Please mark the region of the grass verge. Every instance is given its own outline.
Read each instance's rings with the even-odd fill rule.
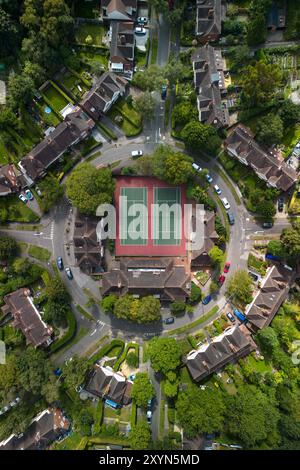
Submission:
[[[218,312],[219,308],[218,306],[215,306],[208,312],[193,322],[189,324],[182,327],[176,329],[170,330],[166,333],[169,335],[177,335],[183,333],[192,329],[204,323],[212,317]]]
[[[29,245],[28,254],[30,256],[40,261],[44,262],[48,262],[51,257],[51,252],[44,248],[37,246],[33,245]]]

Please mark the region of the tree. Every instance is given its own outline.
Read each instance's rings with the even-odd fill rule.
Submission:
[[[46,294],[48,300],[45,309],[45,314],[48,320],[54,323],[59,326],[65,324],[66,315],[70,308],[70,302],[71,298],[62,281],[58,275],[51,279],[47,285],[45,290]]]
[[[193,151],[198,151],[200,147],[210,154],[216,154],[219,150],[221,142],[220,138],[218,137],[216,129],[210,125],[201,123],[197,121],[192,121],[186,124],[181,133],[182,138],[187,148]]]
[[[16,24],[11,18],[9,14],[0,6],[0,45],[1,43],[0,57],[5,57],[13,53],[16,49],[17,44],[18,40],[18,29]]]
[[[118,318],[122,318],[131,321],[139,323],[150,323],[159,320],[160,316],[160,304],[159,300],[152,296],[147,296],[140,299],[137,299],[130,295],[125,295],[116,299],[114,306],[114,315]]]
[[[164,72],[164,76],[168,81],[170,85],[174,85],[178,82],[180,82],[189,76],[189,70],[181,61],[177,59],[172,59],[165,67]]]
[[[40,190],[42,191],[42,195],[40,201],[43,212],[48,212],[62,197],[64,193],[64,188],[55,177],[51,176],[46,176],[39,184]]]
[[[34,95],[35,87],[33,80],[28,76],[24,74],[18,74],[11,73],[9,77],[8,84],[8,101],[9,105],[13,111],[16,111],[24,106],[29,103],[32,99]]]
[[[145,92],[137,96],[134,100],[134,105],[136,109],[140,112],[143,117],[144,121],[146,119],[151,119],[154,115],[154,114],[156,103],[152,95],[149,91],[145,91]]]
[[[228,431],[231,435],[241,440],[246,448],[252,448],[264,442],[271,447],[277,445],[279,436],[277,428],[279,420],[279,413],[276,407],[276,402],[270,397],[264,394],[253,385],[245,385],[239,388],[236,395],[227,395],[226,404],[227,404],[226,415],[226,420]]]
[[[137,450],[144,450],[148,449],[149,444],[151,435],[148,423],[144,421],[141,421],[133,427],[130,432],[129,437],[130,444],[132,449]]]
[[[17,375],[17,358],[15,354],[7,354],[5,364],[1,364],[0,384],[0,388],[4,401],[11,389],[16,385]]]
[[[160,313],[161,307],[159,299],[158,299],[153,296],[146,296],[139,299],[139,305],[138,314],[139,322],[144,323],[149,323],[157,321],[160,319]]]
[[[87,372],[89,367],[89,363],[85,358],[74,355],[71,360],[69,359],[62,367],[62,375],[64,378],[64,382],[67,387],[73,390],[84,383]]]
[[[6,107],[5,108],[1,108],[0,119],[0,130],[6,130],[10,128],[12,128],[16,130],[18,127],[18,120],[15,113],[10,109],[10,108]]]
[[[247,304],[251,302],[252,298],[253,282],[247,271],[243,270],[237,270],[229,279],[227,282],[227,295],[233,298],[234,301],[237,301],[243,304]]]
[[[282,141],[283,135],[283,124],[280,116],[276,114],[271,113],[257,120],[257,133],[256,137],[258,142],[266,146],[277,145]]]
[[[45,78],[45,72],[44,68],[39,65],[39,64],[31,62],[32,61],[27,60],[24,65],[23,70],[24,75],[30,77],[33,81],[36,86],[38,86]]]
[[[75,426],[83,436],[89,436],[91,433],[91,427],[94,421],[92,411],[88,408],[84,408],[82,409],[81,409],[75,421]]]
[[[210,286],[210,287],[209,291],[211,295],[215,294],[219,289],[219,288],[218,284],[214,281],[211,281]]]
[[[285,256],[285,248],[283,244],[280,240],[271,240],[268,244],[267,251],[268,253],[280,258],[284,258]]]
[[[190,299],[189,299],[191,303],[196,303],[200,301],[202,297],[202,292],[200,287],[198,286],[193,282],[191,284],[191,290]]]
[[[265,327],[257,333],[256,338],[264,351],[268,354],[271,355],[275,349],[279,346],[279,342],[275,330],[271,327]]]
[[[186,303],[183,301],[177,300],[179,301],[174,301],[170,306],[171,312],[175,315],[179,315],[185,312],[186,308]]]
[[[148,402],[150,400],[155,396],[154,388],[149,378],[147,373],[137,373],[135,378],[133,384],[131,392],[131,396],[139,408],[140,407],[147,408]]]
[[[74,169],[70,176],[67,179],[66,185],[68,198],[69,198],[74,206],[78,208],[81,213],[88,215],[95,215],[98,206],[102,204],[111,203],[115,185],[111,170],[107,167],[97,169],[88,163],[83,163]]]
[[[114,307],[118,297],[116,295],[112,294],[110,294],[102,299],[101,304],[102,307],[105,313],[113,313],[114,311]]]
[[[44,352],[40,350],[35,349],[31,346],[28,346],[21,354],[17,356],[17,360],[16,364],[17,370],[17,377],[16,382],[18,386],[24,389],[24,390],[37,396],[43,394],[45,384],[48,383],[51,372],[51,368],[50,364],[47,360]]]
[[[178,185],[186,183],[189,179],[193,177],[194,173],[193,166],[192,168],[193,159],[187,155],[175,151],[168,146],[161,145],[156,148],[154,152],[152,162],[152,169],[153,175],[162,180],[167,182],[171,184]]]
[[[0,260],[8,260],[14,257],[18,254],[18,247],[17,242],[13,239],[7,236],[2,236],[4,237],[0,237]]]
[[[274,217],[276,213],[276,209],[273,202],[270,200],[262,200],[257,204],[256,209],[257,213],[267,219],[272,219],[272,217]]]
[[[224,259],[224,253],[219,247],[215,246],[211,248],[208,254],[211,259],[212,263],[216,266],[221,265]]]
[[[29,262],[28,258],[21,258],[17,257],[13,262],[13,269],[16,274],[23,275],[27,273],[30,266],[30,262]]]
[[[256,16],[251,18],[251,20],[248,24],[247,33],[247,42],[249,46],[253,46],[258,44],[262,44],[265,41],[266,37],[266,20],[264,14],[263,14],[259,12],[255,15]]]
[[[50,404],[54,403],[59,400],[59,389],[60,385],[57,379],[54,375],[51,375],[47,383],[43,384],[41,391],[46,401]]]
[[[224,421],[225,406],[223,401],[221,392],[216,389],[208,389],[202,390],[195,385],[189,385],[186,391],[179,393],[176,405],[177,418],[187,436],[191,438],[200,433],[214,433],[223,429]]]
[[[285,128],[287,128],[299,122],[300,122],[300,109],[299,105],[294,103],[289,99],[286,99],[281,106],[279,111],[279,115],[282,121]]]
[[[258,61],[253,65],[246,67],[242,77],[242,85],[243,89],[241,98],[243,106],[247,107],[251,106],[258,107],[262,107],[270,103],[276,94],[277,91],[281,85],[283,76],[280,67],[276,64],[269,64],[262,61]]]
[[[196,107],[192,106],[190,102],[182,101],[174,106],[172,113],[172,127],[176,129],[184,127],[187,124],[192,120],[197,120],[197,112]]]
[[[137,87],[144,91],[149,91],[160,90],[162,86],[165,82],[164,73],[163,69],[155,65],[151,65],[142,72],[136,72],[132,80],[132,84]]]
[[[288,257],[296,259],[298,259],[300,255],[300,225],[299,221],[294,221],[292,222],[292,226],[291,228],[287,228],[283,230],[280,238]]]
[[[171,338],[155,337],[149,343],[149,347],[147,353],[151,361],[152,368],[157,372],[161,372],[165,374],[170,371],[176,369],[180,364],[181,355],[181,351],[180,347],[175,339]]]

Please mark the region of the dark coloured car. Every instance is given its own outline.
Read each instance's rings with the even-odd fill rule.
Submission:
[[[167,85],[162,85],[161,92],[161,97],[164,101],[166,99],[167,95]]]
[[[223,275],[221,275],[218,280],[219,284],[222,285],[224,284],[225,280],[225,276]]]
[[[212,299],[212,297],[213,296],[209,295],[205,297],[202,302],[203,305],[207,305]]]
[[[57,260],[57,266],[60,271],[62,271],[64,268],[63,261],[61,257],[58,257]]]
[[[170,324],[174,323],[174,317],[169,317],[165,319],[164,322],[166,324]]]
[[[232,314],[231,312],[228,312],[226,315],[229,320],[233,323],[235,323],[236,319],[235,318]]]
[[[278,201],[278,211],[281,212],[283,211],[284,207],[284,200],[283,198],[279,198]]]
[[[230,225],[234,225],[235,221],[233,214],[230,212],[228,212],[227,215],[229,222]]]
[[[264,222],[262,225],[263,228],[268,229],[272,228],[273,226],[273,222]]]

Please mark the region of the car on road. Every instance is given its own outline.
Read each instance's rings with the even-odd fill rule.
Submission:
[[[213,179],[209,173],[208,175],[207,173],[206,178],[209,184],[211,184],[213,180]]]
[[[202,301],[203,306],[204,305],[206,305],[212,300],[212,296],[211,295],[207,295]]]
[[[138,17],[137,19],[137,23],[140,24],[147,24],[148,20],[148,18],[146,17]]]
[[[28,200],[26,196],[22,193],[20,193],[18,197],[19,197],[20,200],[26,204],[27,204]]]
[[[163,84],[161,88],[161,97],[164,101],[166,99],[167,95],[167,85]]]
[[[221,191],[222,192],[218,185],[214,185],[214,189],[217,194],[220,195],[221,195]]]
[[[151,398],[152,399],[148,399],[147,405],[148,409],[150,409],[151,411],[153,399]]]
[[[57,266],[60,271],[62,271],[64,267],[62,258],[60,257],[58,257],[57,260]]]
[[[69,280],[72,280],[73,279],[73,275],[71,270],[68,266],[67,268],[66,266],[65,271]]]
[[[228,212],[227,215],[229,222],[230,225],[234,225],[235,221],[233,214],[230,212]]]
[[[223,272],[226,273],[228,273],[230,268],[231,264],[230,262],[226,262],[224,268]]]
[[[30,190],[28,189],[26,189],[25,192],[25,194],[28,200],[32,201],[34,198]]]
[[[232,314],[231,312],[228,312],[226,315],[229,320],[233,323],[235,323],[236,319],[235,318]]]
[[[281,196],[278,200],[278,211],[281,212],[283,211],[284,207],[284,200]]]
[[[62,373],[61,367],[60,369],[59,367],[57,368],[53,371],[54,375],[56,375],[58,378]]]
[[[175,319],[174,321],[174,317],[169,317],[165,319],[164,322],[166,324],[170,324],[174,323]]]
[[[224,275],[220,275],[219,280],[218,278],[218,283],[221,285],[223,285],[225,281],[225,276]]]
[[[230,209],[230,205],[227,199],[227,197],[226,199],[225,197],[221,199],[222,202],[224,207],[225,207],[226,210],[229,210]]]
[[[263,228],[268,229],[272,228],[273,226],[273,222],[264,222],[262,225]]]
[[[135,34],[138,35],[145,35],[147,31],[144,27],[140,26],[136,26],[138,27],[135,27]]]
[[[147,412],[147,420],[148,424],[151,424],[152,420],[152,412],[153,411],[149,410]]]
[[[133,158],[137,158],[143,155],[143,151],[141,150],[135,150],[131,152],[132,159]]]
[[[192,162],[192,167],[197,171],[201,170],[200,169],[200,166],[194,162],[193,164]]]

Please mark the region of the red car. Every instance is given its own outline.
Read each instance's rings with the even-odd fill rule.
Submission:
[[[225,281],[225,276],[223,275],[222,274],[219,278],[219,284],[223,285],[223,284]]]
[[[230,264],[231,266],[230,262],[227,262],[224,267],[224,273],[228,273],[228,272],[230,268]]]

